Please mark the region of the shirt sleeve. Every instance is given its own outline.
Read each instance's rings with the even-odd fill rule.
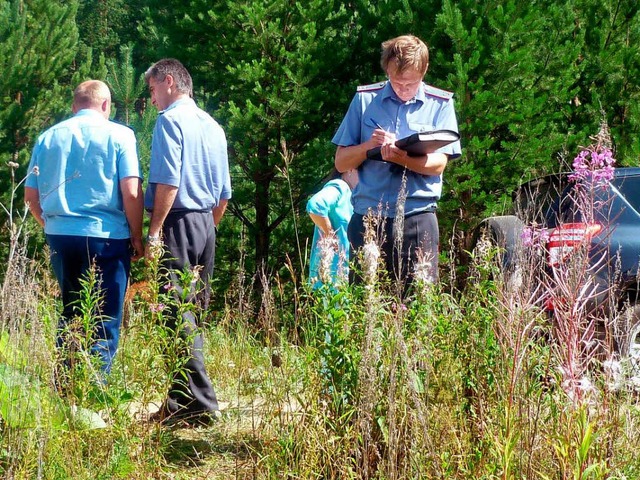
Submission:
[[[161,115],[158,119],[154,130],[151,151],[152,153],[150,166],[149,179],[149,183],[158,183],[172,186],[179,187],[181,178],[182,158],[182,133],[178,125]]]
[[[142,178],[137,151],[136,139],[133,131],[126,127],[122,127],[121,131],[118,134],[119,143],[118,162],[118,176],[120,180],[130,177]]]
[[[224,177],[223,186],[221,190],[220,197],[221,199],[228,200],[232,198],[232,191],[230,174],[229,169],[228,153],[226,136],[224,132],[220,126],[221,134],[221,144],[222,142],[221,154],[223,158],[224,172]]]
[[[439,129],[445,129],[459,132],[457,120],[454,105],[454,100],[450,99],[443,108],[437,127]],[[459,140],[437,150],[436,152],[448,154],[450,159],[454,159],[461,156],[461,145]]]
[[[37,156],[41,144],[39,140],[33,150],[27,172],[27,176],[25,182],[25,186],[31,188],[38,189],[38,171],[34,172],[34,168],[38,167]]]
[[[348,110],[331,142],[338,146],[350,146],[362,144],[361,136],[362,108],[360,94],[356,94],[352,100]]]
[[[342,191],[338,185],[329,181],[321,190],[311,197],[307,203],[307,213],[327,217],[329,216],[329,212],[338,204],[339,200],[342,195]]]

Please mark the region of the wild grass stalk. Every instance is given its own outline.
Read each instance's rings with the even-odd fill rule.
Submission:
[[[608,361],[617,333],[602,345],[585,303],[590,299],[593,274],[578,260],[565,266],[567,272],[548,270],[538,248],[524,248],[518,253],[520,268],[505,275],[495,266],[501,252],[493,246],[477,250],[465,291],[459,292],[414,273],[416,283],[411,301],[402,301],[398,282],[390,287],[380,275],[379,216],[367,217],[368,231],[363,252],[362,287],[340,287],[311,292],[288,265],[294,284],[262,271],[260,290],[265,293],[256,304],[243,270],[227,292],[225,310],[206,324],[205,359],[224,411],[222,420],[210,428],[188,432],[160,428],[142,420],[151,403],[160,402],[174,373],[180,369],[181,341],[165,323],[171,301],[178,310],[192,307],[168,285],[159,262],[148,264],[146,295],[133,301],[109,382],[96,390],[92,369],[77,377],[72,400],[78,405],[101,410],[108,428],[88,431],[72,420],[69,397],[59,398],[53,387],[57,317],[53,282],[45,267],[28,258],[24,226],[3,278],[0,333],[0,471],[6,478],[204,478],[217,471],[219,478],[435,479],[606,478],[638,478],[640,463],[631,447],[640,440],[640,411],[633,388],[613,387],[593,347],[600,344]],[[96,278],[88,277],[81,306],[82,332],[87,332],[99,302]],[[185,272],[179,286],[192,288],[197,272]],[[552,318],[544,313],[543,307],[548,300],[558,306]],[[6,388],[16,378],[29,388]],[[84,352],[91,339],[82,335],[79,344]],[[83,353],[79,362],[90,369],[91,363]],[[615,331],[620,319],[605,319]],[[8,411],[7,397],[16,408]]]

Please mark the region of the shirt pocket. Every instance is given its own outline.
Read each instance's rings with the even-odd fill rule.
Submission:
[[[435,130],[435,128],[433,124],[428,123],[412,122],[411,121],[407,123],[410,130],[416,133],[428,132],[429,131]]]
[[[390,119],[386,118],[375,118],[375,119],[371,116],[365,117],[363,123],[368,127],[373,130],[381,128],[386,131],[390,132],[394,131],[394,127],[393,123]]]

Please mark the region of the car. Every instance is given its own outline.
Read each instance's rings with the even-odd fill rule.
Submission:
[[[566,297],[567,289],[584,299],[584,314],[595,322],[599,340],[612,339],[613,351],[623,358],[628,358],[635,369],[640,369],[640,168],[617,168],[612,170],[610,178],[587,181],[576,179],[575,171],[548,175],[526,182],[516,189],[513,196],[513,211],[510,215],[494,216],[482,220],[474,230],[471,241],[476,246],[483,238],[499,248],[499,264],[506,283],[513,288],[519,288],[527,274],[536,269],[533,285],[545,293],[537,297],[542,307],[553,317],[554,310],[562,307]]]

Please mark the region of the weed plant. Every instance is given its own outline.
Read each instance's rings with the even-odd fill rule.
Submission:
[[[596,335],[593,315],[582,307],[588,298],[590,274],[577,259],[551,278],[536,244],[518,250],[518,270],[505,272],[500,267],[501,249],[487,242],[474,250],[466,284],[461,290],[417,278],[413,296],[403,299],[404,288],[379,276],[380,252],[374,233],[366,238],[361,285],[311,290],[289,264],[293,285],[264,274],[250,283],[241,271],[228,291],[223,311],[208,313],[205,359],[223,410],[222,420],[203,430],[168,429],[144,421],[153,406],[158,406],[185,356],[179,334],[165,325],[169,308],[193,308],[180,292],[193,292],[194,272],[186,272],[178,285],[168,285],[159,261],[146,265],[146,290],[130,302],[119,351],[109,381],[97,389],[90,359],[81,354],[71,395],[60,396],[55,387],[56,288],[45,262],[28,258],[26,216],[12,214],[11,229],[20,223],[3,276],[0,335],[0,472],[5,478],[28,479],[151,478],[456,479],[639,479],[640,467],[632,446],[640,441],[640,411],[634,386],[610,375],[614,341]],[[92,276],[87,277],[83,295],[80,333],[89,331],[92,312],[100,301]],[[99,413],[107,428],[89,429],[78,418],[74,405]],[[550,318],[543,307],[549,299],[563,306]],[[251,289],[258,281],[262,296],[257,302]],[[79,337],[79,351],[84,351],[91,338]],[[604,319],[613,330],[619,319]]]

